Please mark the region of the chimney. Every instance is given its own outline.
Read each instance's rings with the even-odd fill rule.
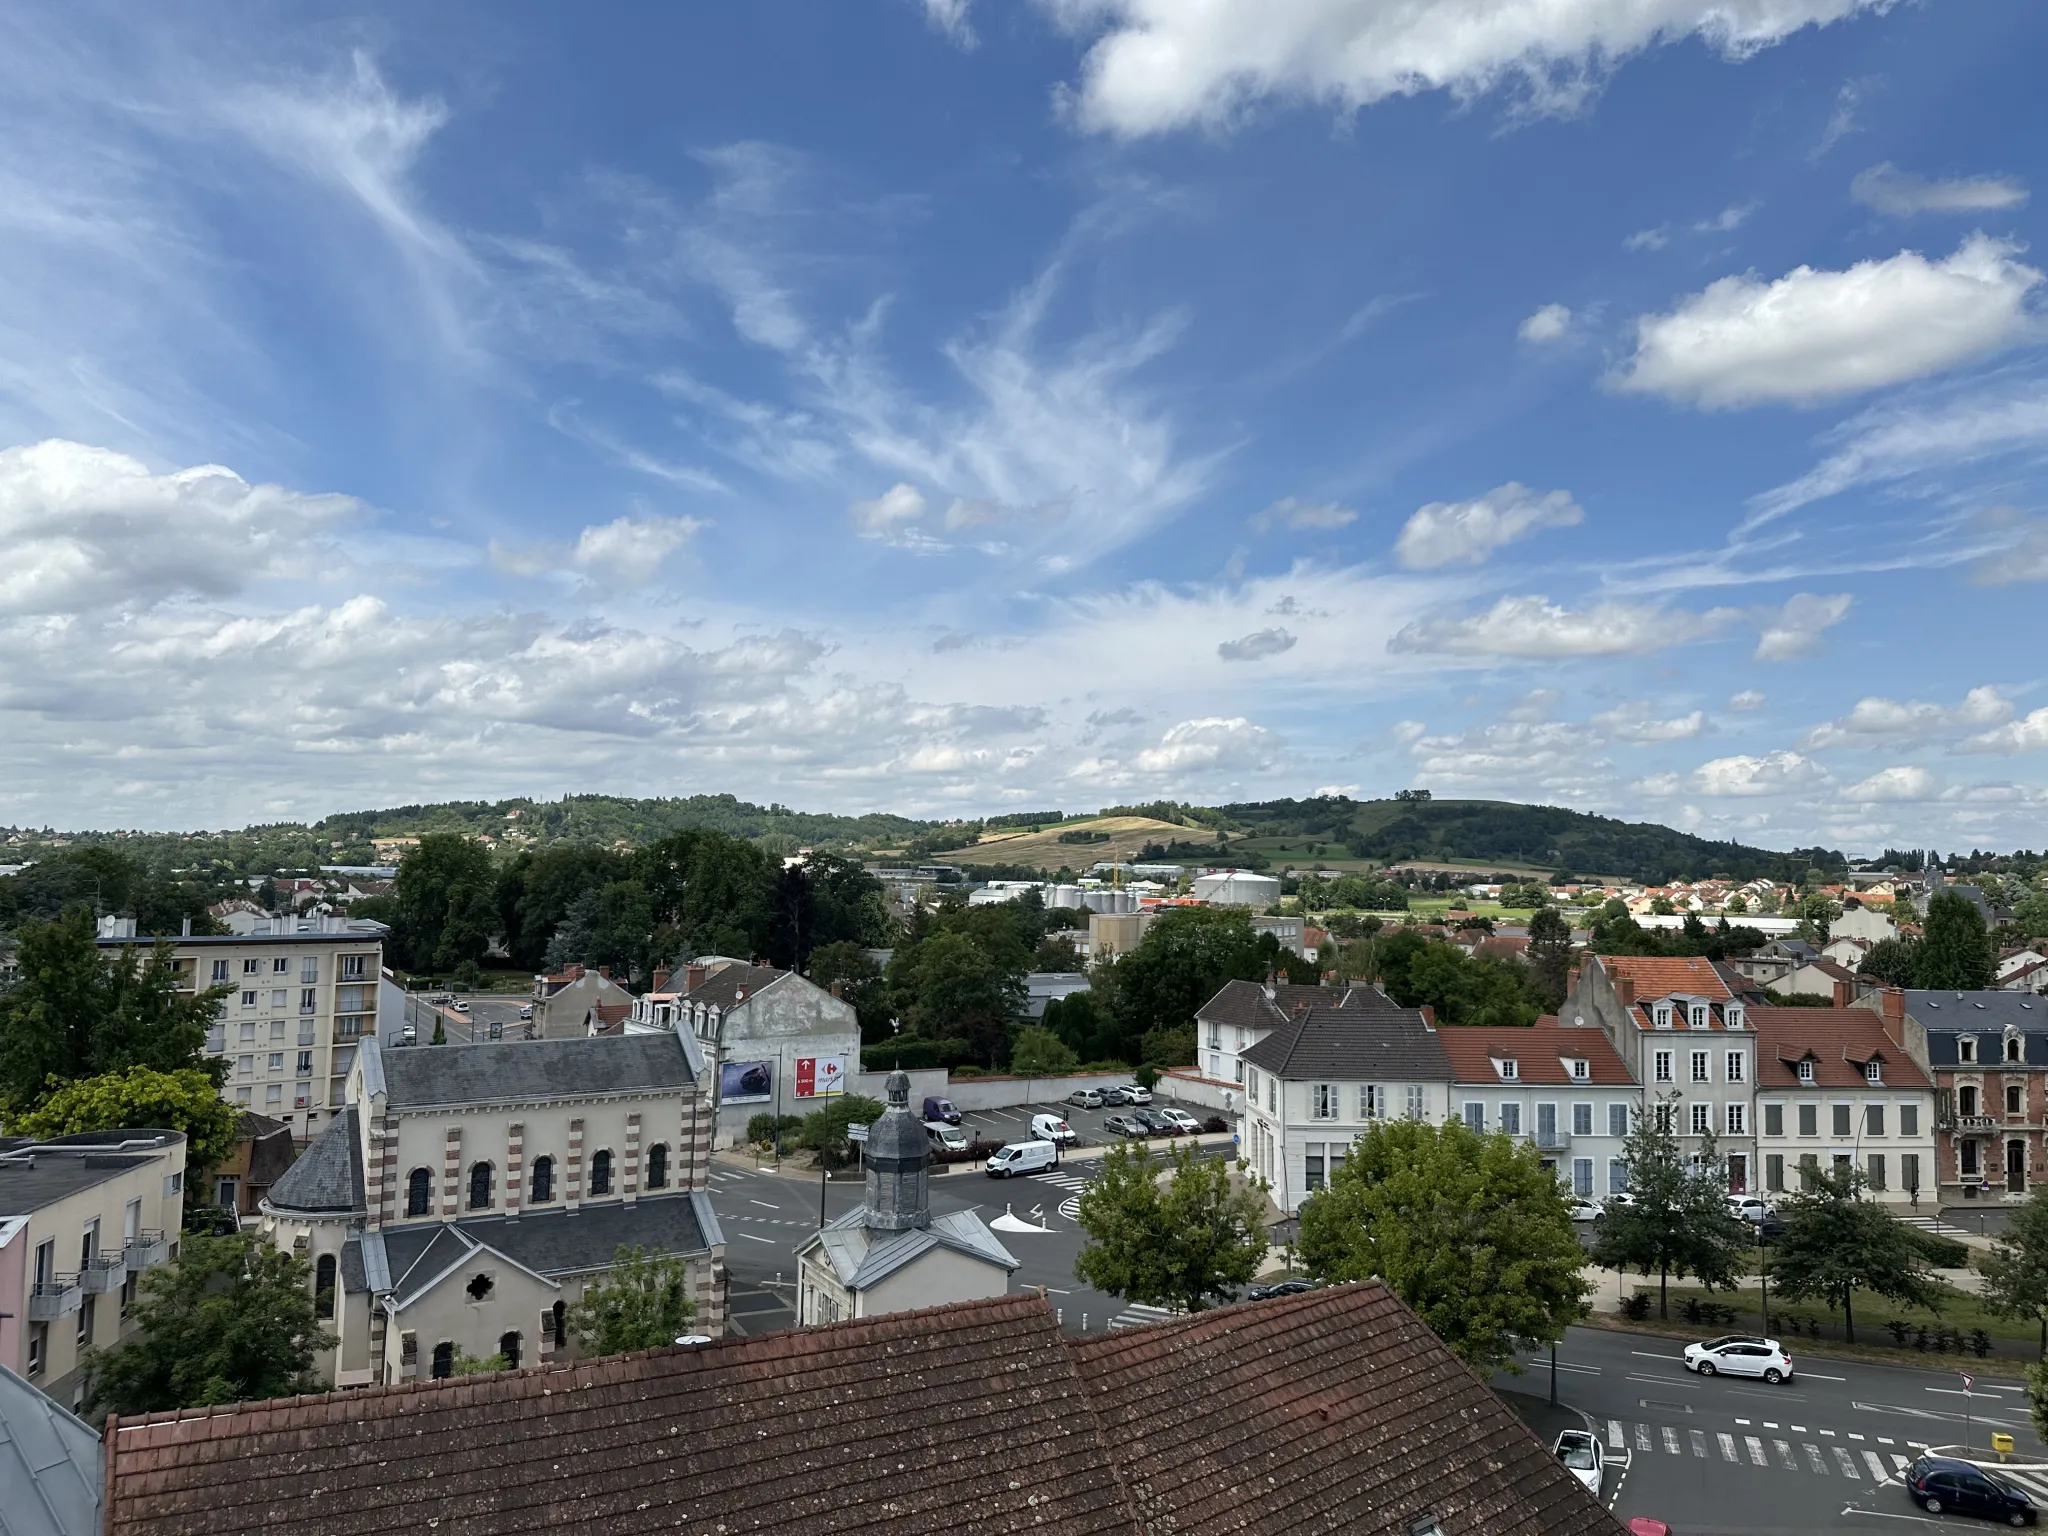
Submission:
[[[1436,1020],[1433,1005],[1423,1004],[1419,1011],[1427,1028],[1436,1029]]]
[[[666,966],[657,966],[653,974],[651,990],[658,993],[666,990],[671,974]]]
[[[1838,1009],[1850,1007],[1851,1002],[1851,985],[1847,980],[1836,979],[1832,981],[1833,1001],[1833,1006]]]
[[[571,981],[580,980],[586,972],[582,963],[571,963],[565,967],[564,975]]]
[[[686,965],[684,973],[686,993],[694,990],[703,985],[707,976],[707,968],[701,964],[691,963]]]
[[[1901,1041],[1905,1014],[1902,989],[1892,986],[1884,988],[1881,1011],[1886,1031],[1896,1041]]]
[[[607,965],[600,965],[598,972],[600,978],[607,980],[611,980],[611,968]]]
[[[749,989],[744,986],[740,986],[735,989],[734,998],[734,1006],[744,1002],[749,994]]]
[[[189,916],[182,919],[181,928],[181,937],[187,938],[191,937],[192,927],[192,920]]]
[[[842,997],[843,981],[835,978],[829,985],[829,992],[833,998],[838,999]]]
[[[1615,978],[1614,985],[1617,997],[1624,1012],[1631,1010],[1635,1002],[1635,982],[1633,977],[1625,975]]]

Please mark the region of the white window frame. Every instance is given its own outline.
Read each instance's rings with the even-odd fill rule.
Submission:
[[[1746,1066],[1745,1053],[1739,1049],[1727,1052],[1726,1061],[1726,1081],[1733,1083],[1743,1083],[1746,1079]]]
[[[1326,1083],[1312,1084],[1310,1119],[1324,1121],[1339,1119],[1338,1092],[1335,1085]]]
[[[1732,1136],[1747,1136],[1746,1121],[1746,1107],[1741,1101],[1731,1101],[1725,1107],[1725,1134]]]
[[[1711,1081],[1711,1051],[1691,1051],[1690,1071],[1691,1075],[1689,1080],[1694,1083],[1707,1083]]]
[[[1674,1052],[1667,1050],[1660,1050],[1653,1053],[1653,1081],[1660,1083],[1670,1083],[1674,1081]]]
[[[1517,1058],[1498,1058],[1494,1063],[1499,1078],[1505,1082],[1512,1082],[1519,1081],[1519,1067]]]
[[[1713,1120],[1711,1103],[1694,1103],[1691,1107],[1690,1123],[1692,1127],[1690,1134],[1697,1136],[1708,1134],[1711,1129]]]
[[[1875,1085],[1882,1085],[1882,1064],[1880,1059],[1874,1057],[1865,1063],[1865,1082]]]

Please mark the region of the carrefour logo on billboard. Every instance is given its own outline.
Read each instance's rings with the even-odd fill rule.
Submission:
[[[843,1093],[844,1058],[840,1056],[821,1056],[795,1059],[795,1098],[807,1098],[838,1095]]]

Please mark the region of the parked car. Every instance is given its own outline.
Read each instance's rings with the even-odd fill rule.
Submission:
[[[1570,1217],[1574,1222],[1588,1222],[1596,1220],[1603,1214],[1603,1208],[1599,1202],[1588,1197],[1567,1197],[1567,1204]]]
[[[2021,1486],[1960,1458],[1925,1455],[1916,1460],[1906,1472],[1906,1486],[1913,1501],[1930,1514],[1957,1513],[1979,1515],[2018,1527],[2035,1525],[2038,1516],[2035,1501]]]
[[[1111,1105],[1149,1105],[1152,1101],[1152,1095],[1150,1091],[1135,1084],[1113,1087],[1104,1091],[1104,1103]]]
[[[1062,1147],[1073,1144],[1079,1139],[1063,1117],[1042,1113],[1031,1116],[1031,1130],[1034,1138],[1051,1142]]]
[[[518,1014],[518,1018],[523,1021],[531,1020],[534,1016],[534,1009],[532,1004],[526,1004],[521,1007]]]
[[[969,1138],[963,1129],[940,1122],[926,1124],[928,1140],[936,1147],[951,1151],[966,1151],[970,1145]]]
[[[1075,1107],[1084,1108],[1102,1108],[1105,1103],[1105,1097],[1101,1089],[1076,1089],[1066,1097],[1065,1102]]]
[[[411,1045],[416,1044],[417,1040],[416,1026],[410,1023],[406,1023],[401,1028],[399,1041],[400,1045]]]
[[[1199,1134],[1202,1129],[1201,1122],[1184,1110],[1170,1107],[1157,1110],[1153,1112],[1168,1121],[1179,1134]]]
[[[453,1002],[452,1006],[455,1011],[459,1013],[466,1014],[470,1012],[470,1005],[468,1001],[458,999]]]
[[[1032,1140],[1006,1144],[989,1158],[986,1168],[988,1176],[999,1178],[1045,1171],[1058,1166],[1058,1148],[1050,1141]]]
[[[1682,1356],[1686,1368],[1702,1375],[1710,1376],[1718,1374],[1758,1377],[1774,1385],[1791,1380],[1794,1374],[1792,1362],[1777,1340],[1735,1335],[1687,1345]]]
[[[1246,1299],[1256,1301],[1304,1293],[1319,1288],[1315,1282],[1301,1279],[1287,1279],[1274,1283],[1251,1287],[1246,1293]]]
[[[951,1125],[960,1125],[963,1118],[960,1111],[956,1109],[948,1098],[931,1096],[923,1100],[922,1119],[928,1123],[935,1121]]]
[[[1111,1115],[1104,1119],[1104,1130],[1111,1134],[1124,1137],[1141,1139],[1148,1137],[1151,1133],[1148,1127],[1131,1115]]]
[[[1761,1197],[1753,1194],[1730,1194],[1726,1200],[1731,1214],[1751,1222],[1760,1224],[1776,1213],[1774,1208]]]
[[[1150,1109],[1140,1109],[1132,1110],[1132,1117],[1146,1126],[1149,1134],[1156,1135],[1171,1135],[1178,1134],[1178,1128],[1163,1113]]]
[[[1582,1430],[1566,1430],[1559,1434],[1553,1448],[1559,1459],[1596,1498],[1600,1495],[1604,1471],[1602,1451],[1598,1442],[1592,1434]]]

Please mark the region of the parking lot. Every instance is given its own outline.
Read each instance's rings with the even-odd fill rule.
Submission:
[[[1038,1114],[1056,1114],[1065,1119],[1078,1138],[1077,1146],[1098,1146],[1124,1139],[1103,1128],[1107,1116],[1131,1113],[1127,1105],[1090,1109],[1069,1105],[1049,1095],[1042,1102],[1002,1109],[964,1112],[962,1128],[970,1136],[997,1143],[1029,1139],[1031,1117]],[[1157,1093],[1149,1109],[1178,1108],[1202,1122],[1219,1112],[1211,1108],[1172,1099]]]

